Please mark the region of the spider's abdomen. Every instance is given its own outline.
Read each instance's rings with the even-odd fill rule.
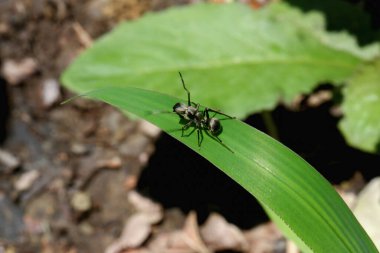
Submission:
[[[215,118],[210,118],[209,121],[209,130],[212,134],[216,136],[217,135],[221,133],[222,129],[222,127],[220,123],[219,119]]]

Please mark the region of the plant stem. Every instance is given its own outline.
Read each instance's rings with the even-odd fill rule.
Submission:
[[[261,114],[265,125],[267,130],[267,133],[273,138],[277,140],[279,140],[279,135],[277,127],[273,119],[272,115],[270,111],[263,111]]]

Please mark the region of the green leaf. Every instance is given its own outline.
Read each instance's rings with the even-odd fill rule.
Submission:
[[[184,102],[176,98],[150,91],[128,87],[114,87],[100,90],[90,93],[90,97],[102,100],[125,111],[138,115],[156,125],[204,157],[242,186],[253,195],[285,225],[313,252],[351,252],[355,253],[366,252],[377,252],[373,244],[346,205],[329,183],[305,161],[293,152],[272,138],[248,125],[238,120],[222,120],[223,132],[218,136],[233,152],[205,134],[201,147],[198,147],[196,132],[187,137],[181,137],[179,118],[175,113],[152,113],[159,111],[171,111],[172,106],[177,102]]]
[[[276,3],[257,11],[240,4],[215,5],[211,4],[197,4],[187,7],[173,8],[159,13],[149,14],[135,21],[121,24],[110,33],[100,39],[74,62],[63,75],[62,80],[67,87],[79,93],[107,86],[132,86],[157,91],[176,96],[185,96],[176,72],[182,71],[188,87],[199,102],[240,117],[265,109],[272,109],[280,100],[289,101],[296,95],[309,92],[319,83],[327,81],[338,84],[342,82],[366,59],[372,57],[376,53],[376,49],[368,51],[360,49],[352,38],[347,35],[340,36],[326,32],[323,17],[317,13],[305,14],[283,3]]]
[[[270,218],[277,226],[287,238],[293,241],[297,246],[299,250],[303,253],[308,253],[313,251],[305,244],[305,243],[301,238],[297,236],[285,222],[269,208],[267,207],[262,203],[261,204],[262,206]]]
[[[349,81],[343,92],[344,96],[344,101],[342,105],[342,109],[345,117],[340,122],[339,127],[348,143],[353,146],[368,152],[380,152],[380,60],[363,66]]]

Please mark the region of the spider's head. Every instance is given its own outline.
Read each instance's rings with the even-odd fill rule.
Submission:
[[[185,115],[187,111],[187,106],[183,103],[178,103],[180,102],[176,103],[173,107],[173,112],[177,113],[178,115],[183,116]]]

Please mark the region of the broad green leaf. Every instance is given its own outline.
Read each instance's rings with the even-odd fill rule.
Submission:
[[[347,34],[343,37],[325,32],[323,17],[317,13],[305,14],[283,3],[276,3],[257,11],[240,4],[217,5],[213,4],[197,4],[185,7],[177,7],[158,13],[149,14],[135,21],[123,23],[108,34],[101,38],[75,61],[64,74],[62,80],[66,86],[79,93],[107,86],[133,86],[183,97],[184,93],[179,81],[177,72],[182,71],[188,86],[197,101],[240,117],[265,109],[272,109],[280,100],[288,101],[298,94],[310,92],[318,83],[329,81],[338,84],[342,82],[366,59],[375,53],[361,50]]]
[[[102,100],[125,111],[138,115],[156,125],[204,157],[242,186],[256,198],[291,230],[293,234],[297,235],[312,252],[351,252],[355,253],[366,252],[377,252],[373,244],[346,205],[329,183],[305,161],[293,152],[272,138],[250,126],[238,120],[222,120],[223,131],[219,136],[225,144],[231,151],[204,133],[204,139],[200,148],[198,147],[196,131],[187,137],[181,137],[179,118],[175,113],[153,113],[160,111],[170,111],[173,105],[181,100],[160,93],[129,87],[115,87],[100,90],[90,93],[90,97]]]
[[[380,152],[380,60],[363,66],[350,80],[343,93],[344,99],[342,106],[344,117],[340,122],[339,127],[348,143],[353,146],[368,152]]]

